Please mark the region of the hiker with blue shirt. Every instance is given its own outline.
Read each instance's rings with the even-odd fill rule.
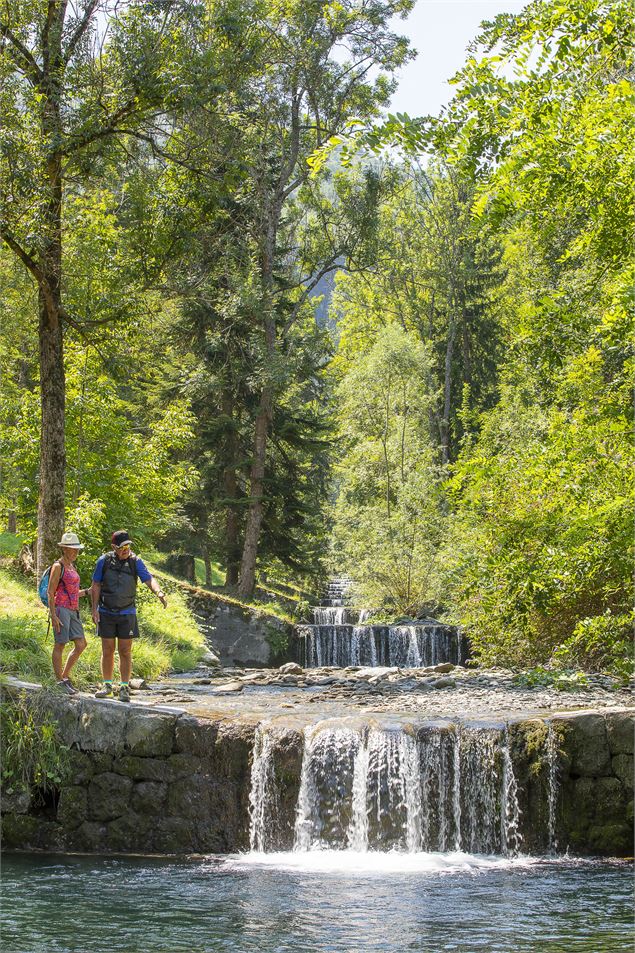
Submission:
[[[103,554],[98,560],[92,578],[93,618],[102,641],[101,667],[104,687],[95,694],[97,698],[113,697],[113,680],[115,640],[119,656],[120,676],[119,699],[127,703],[130,699],[129,683],[132,667],[132,642],[139,634],[136,610],[136,597],[137,581],[141,580],[159,599],[166,608],[167,602],[165,595],[141,559],[132,552],[130,539],[126,530],[118,530],[111,535],[112,552]]]

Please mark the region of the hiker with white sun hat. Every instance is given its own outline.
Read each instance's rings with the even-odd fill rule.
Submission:
[[[79,611],[79,598],[90,593],[90,588],[80,589],[80,576],[74,564],[84,547],[75,533],[66,531],[58,544],[62,551],[62,556],[52,564],[48,573],[47,603],[49,607],[54,636],[54,645],[52,653],[52,663],[58,686],[68,695],[78,694],[70,679],[70,672],[87,646]],[[73,648],[63,665],[64,648],[69,642],[73,641]]]

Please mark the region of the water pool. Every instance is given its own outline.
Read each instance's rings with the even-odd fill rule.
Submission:
[[[538,950],[542,953],[607,953],[630,948],[632,941],[632,869],[622,862],[488,858],[465,854],[387,854],[320,851],[313,853],[269,854],[185,859],[5,854],[2,863],[2,953],[257,953],[379,953],[383,951],[525,953]]]

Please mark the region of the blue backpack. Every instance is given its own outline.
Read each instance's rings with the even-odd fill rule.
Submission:
[[[51,570],[55,564],[55,563],[46,569],[41,578],[38,588],[38,594],[43,605],[48,608],[48,589]],[[60,582],[64,574],[64,566],[61,560],[57,560],[61,568]]]

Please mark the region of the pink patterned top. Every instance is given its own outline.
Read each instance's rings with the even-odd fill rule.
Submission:
[[[64,573],[58,584],[54,599],[55,605],[67,608],[71,610],[77,610],[79,606],[80,575],[74,567],[64,567]]]

